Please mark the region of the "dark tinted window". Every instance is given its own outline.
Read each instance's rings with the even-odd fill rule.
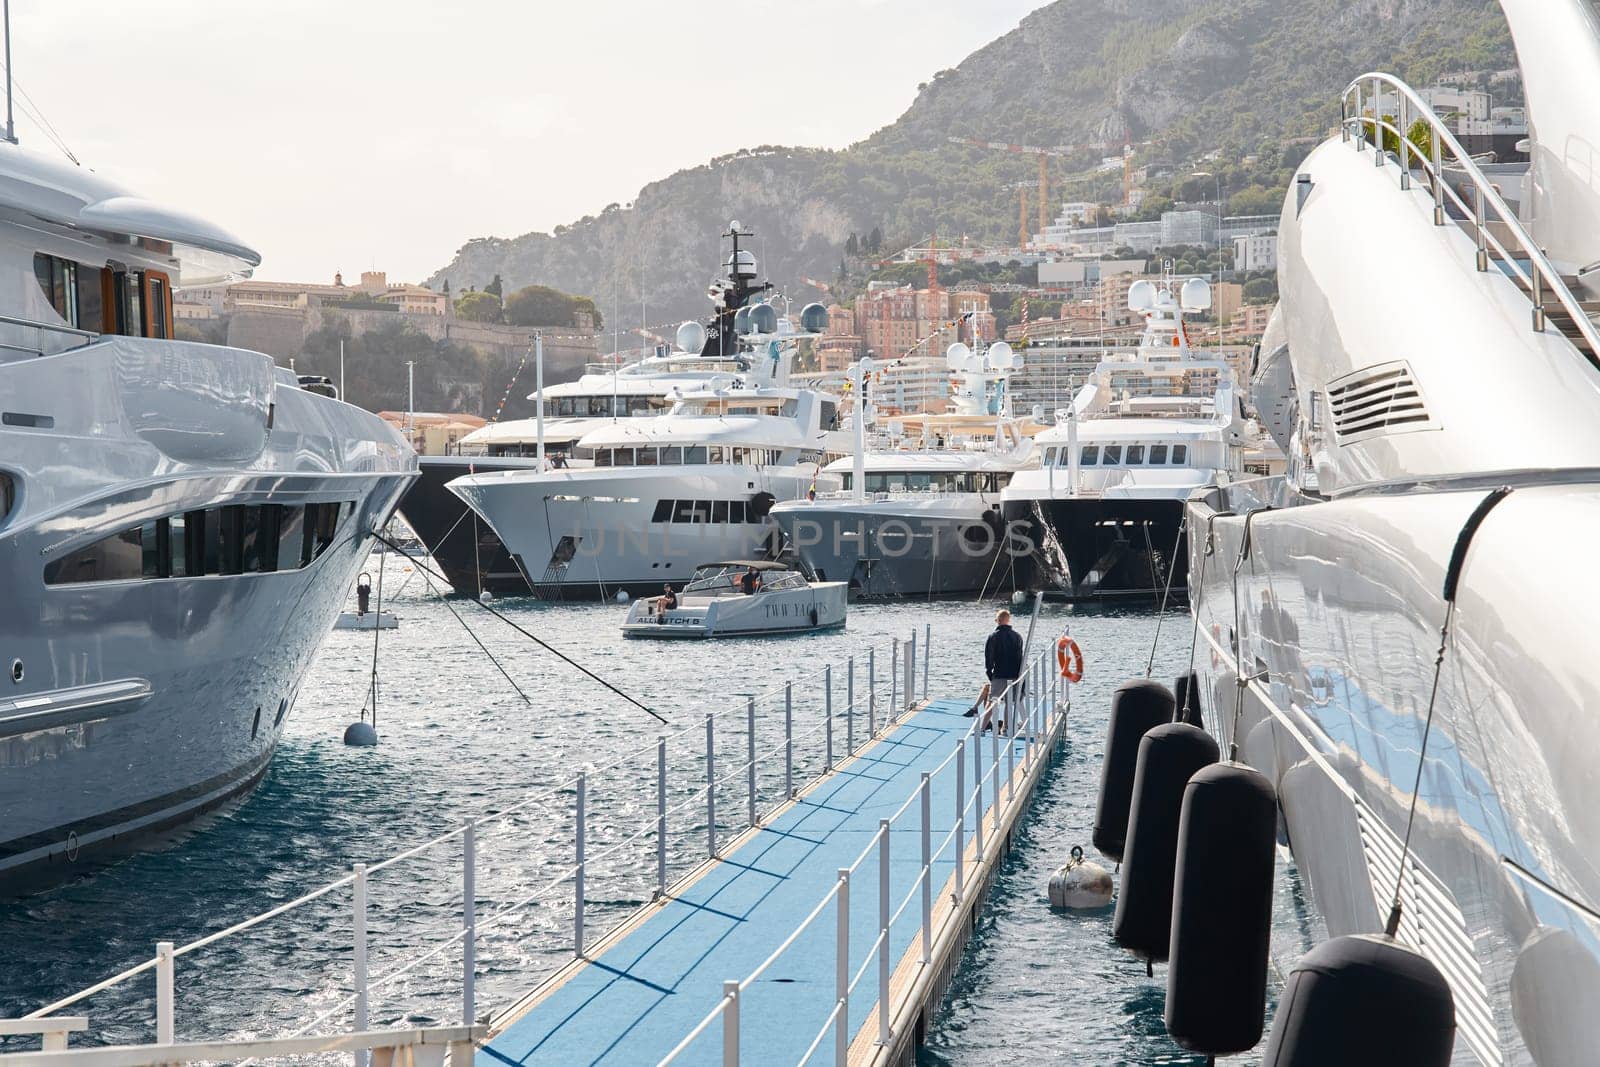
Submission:
[[[44,575],[46,584],[57,584],[134,579],[142,578],[144,557],[142,527],[133,527],[74,551],[46,565]]]
[[[1179,444],[1172,446],[1172,464],[1184,464],[1187,460],[1187,446]]]
[[[1167,464],[1168,446],[1164,445],[1152,445],[1150,448],[1150,454],[1149,461],[1152,465]]]
[[[1099,457],[1099,446],[1084,446],[1081,453],[1080,464],[1086,466],[1096,465]]]
[[[658,500],[651,518],[652,523],[664,523],[672,520],[674,502],[670,500]]]
[[[1132,445],[1127,447],[1126,463],[1129,465],[1138,465],[1143,464],[1144,460],[1145,446],[1141,445]]]

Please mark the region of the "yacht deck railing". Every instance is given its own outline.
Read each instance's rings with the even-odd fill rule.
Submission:
[[[0,315],[0,326],[13,326],[36,330],[41,334],[54,334],[80,339],[77,343],[47,353],[41,340],[35,347],[0,341],[0,351],[10,351],[24,353],[38,357],[67,351],[90,344],[99,339],[102,334],[65,325],[10,316]]]
[[[1552,315],[1571,322],[1571,330],[1562,330],[1594,366],[1600,369],[1600,333],[1587,311],[1470,154],[1421,96],[1397,76],[1371,71],[1350,82],[1341,97],[1341,138],[1361,152],[1373,148],[1375,166],[1381,168],[1390,157],[1390,138],[1398,155],[1401,190],[1410,190],[1414,164],[1421,169],[1434,203],[1434,225],[1443,226],[1449,222],[1452,208],[1460,214],[1458,220],[1476,243],[1477,270],[1489,272],[1492,257],[1532,301],[1531,324],[1534,332],[1544,333]],[[1428,142],[1425,148],[1410,141],[1411,130],[1418,121],[1425,126]],[[1459,171],[1472,202],[1450,182],[1446,168]],[[1396,115],[1385,115],[1382,109],[1389,94],[1394,98]],[[1497,227],[1503,230],[1511,247],[1495,233]]]

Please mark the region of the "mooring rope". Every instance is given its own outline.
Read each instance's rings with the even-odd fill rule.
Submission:
[[[475,600],[476,604],[542,648],[623,699],[639,708],[663,724],[668,724],[668,720],[652,708],[547,643],[488,604]],[[430,568],[382,533],[374,534],[378,539],[411,560],[413,564],[447,584],[449,580]]]
[[[1172,553],[1168,561],[1166,583],[1156,623],[1146,674],[1147,679],[1151,677],[1160,636],[1162,623],[1167,612],[1178,550],[1187,524],[1187,513],[1180,520],[1174,542]],[[1144,529],[1148,547],[1149,541],[1148,525]],[[1192,647],[1191,649],[1191,670],[1192,668]],[[1152,558],[1152,570],[1155,565]]]

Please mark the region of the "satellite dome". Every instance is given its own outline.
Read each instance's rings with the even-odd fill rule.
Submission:
[[[1150,310],[1155,306],[1157,293],[1154,284],[1146,279],[1134,283],[1130,286],[1128,297],[1128,305],[1130,310],[1137,312],[1142,312]]]
[[[827,329],[829,322],[828,310],[820,303],[813,302],[806,305],[802,310],[800,316],[800,322],[802,330],[809,333],[822,333]]]
[[[733,329],[736,334],[743,335],[751,332],[751,308],[747,306],[738,309],[735,313],[733,319]]]
[[[1186,311],[1197,312],[1209,309],[1212,305],[1212,293],[1210,283],[1202,278],[1191,278],[1182,285],[1181,296],[1181,306]]]
[[[1002,370],[1014,369],[1017,363],[1017,359],[1014,351],[1008,343],[1002,341],[992,344],[987,351],[988,360],[992,368]]]
[[[769,304],[761,304],[748,309],[749,315],[750,332],[764,334],[776,333],[778,322],[777,311]]]
[[[676,340],[679,349],[685,352],[698,353],[702,351],[705,345],[707,336],[705,327],[701,323],[692,320],[681,323],[676,332]]]
[[[953,371],[963,371],[969,368],[972,355],[971,349],[964,342],[955,342],[947,348],[946,356],[948,368]]]
[[[746,250],[741,250],[729,256],[725,264],[730,276],[744,278],[754,278],[757,274],[757,264],[753,253]]]

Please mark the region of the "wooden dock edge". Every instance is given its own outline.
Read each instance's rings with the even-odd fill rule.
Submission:
[[[915,1067],[917,1050],[925,1043],[933,1018],[955,974],[1003,862],[1012,850],[1014,834],[1033,802],[1035,790],[1046,769],[1058,759],[1071,704],[1065,705],[1051,730],[1043,756],[1025,770],[1020,765],[1011,781],[1021,792],[1002,814],[1002,830],[999,834],[986,833],[984,855],[978,856],[969,831],[965,863],[976,865],[967,893],[958,908],[954,903],[955,874],[941,886],[934,902],[935,919],[932,933],[930,965],[924,967],[920,961],[921,939],[915,937],[893,969],[890,1000],[895,1006],[890,1022],[891,1036],[888,1045],[878,1044],[878,1015],[882,1005],[875,1005],[851,1040],[848,1063],[862,1067]]]

